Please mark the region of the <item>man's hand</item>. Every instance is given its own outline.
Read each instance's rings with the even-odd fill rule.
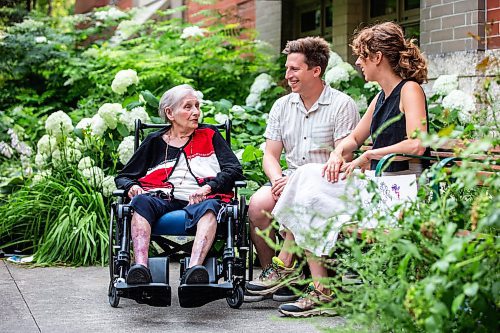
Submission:
[[[323,167],[322,173],[322,177],[326,176],[328,181],[333,183],[338,181],[339,177],[339,175],[343,166],[345,165],[345,161],[343,157],[338,153],[334,151],[330,155],[330,157],[326,163]]]
[[[207,195],[211,193],[211,189],[210,185],[204,185],[196,191],[189,196],[189,205],[199,203],[205,200]]]
[[[128,191],[128,197],[131,199],[137,195],[144,193],[146,193],[145,192],[142,187],[141,187],[138,185],[133,185]]]
[[[271,190],[273,198],[276,202],[278,200],[288,180],[288,176],[282,176],[282,177],[275,179],[274,182],[272,182]]]

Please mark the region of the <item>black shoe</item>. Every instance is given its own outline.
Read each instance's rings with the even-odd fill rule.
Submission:
[[[180,283],[181,285],[186,284],[208,284],[209,282],[209,275],[207,269],[202,265],[197,265],[192,267],[185,270]]]
[[[128,273],[126,279],[127,284],[132,284],[130,285],[139,284],[147,284],[151,283],[152,279],[151,274],[149,269],[143,265],[139,264],[135,264],[130,268]]]
[[[274,293],[272,297],[274,301],[281,302],[291,302],[297,300],[303,292],[304,288],[302,286],[296,285],[291,288],[295,288],[293,289],[292,289],[288,287],[283,287],[279,289]]]

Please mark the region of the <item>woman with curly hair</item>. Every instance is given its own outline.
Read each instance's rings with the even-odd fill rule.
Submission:
[[[325,303],[332,303],[335,296],[326,283],[327,270],[321,261],[321,257],[331,255],[342,223],[350,221],[348,216],[354,212],[355,205],[350,205],[343,197],[352,198],[354,189],[346,179],[358,168],[362,170],[374,170],[379,160],[384,156],[391,153],[404,153],[418,155],[427,155],[428,151],[414,134],[428,131],[426,98],[420,84],[427,80],[427,63],[413,40],[406,40],[400,26],[390,21],[365,28],[355,34],[352,44],[353,53],[358,56],[356,64],[361,70],[366,81],[376,81],[382,89],[370,104],[366,112],[354,130],[335,147],[326,164],[309,164],[299,167],[292,177],[273,211],[274,216],[280,225],[280,229],[292,232],[297,245],[305,250],[313,281],[305,295],[295,302],[281,305],[279,309],[284,315],[299,317],[334,313],[332,308],[324,307]],[[412,173],[419,174],[425,166],[408,160],[399,159],[391,164],[383,175],[407,174]],[[374,148],[364,152],[357,158],[350,162],[345,160],[371,136]],[[344,221],[333,227],[329,225],[331,216]],[[347,212],[348,219],[339,219],[341,215]]]

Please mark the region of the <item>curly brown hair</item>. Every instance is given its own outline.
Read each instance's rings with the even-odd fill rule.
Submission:
[[[326,70],[328,64],[330,53],[330,46],[323,38],[319,37],[306,37],[291,41],[288,41],[285,48],[281,53],[288,55],[292,53],[299,53],[303,54],[305,58],[305,62],[308,66],[308,70],[318,65],[321,69],[321,75],[323,75]]]
[[[355,32],[351,46],[355,55],[367,58],[379,51],[387,58],[393,70],[404,79],[411,78],[420,84],[427,81],[427,62],[417,45],[415,43],[416,39],[405,39],[402,28],[398,25],[392,22],[385,22],[361,29],[363,30]]]

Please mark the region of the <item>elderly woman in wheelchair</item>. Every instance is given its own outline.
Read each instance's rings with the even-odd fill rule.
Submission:
[[[123,189],[130,200],[132,215],[130,223],[130,235],[132,240],[135,262],[126,273],[126,284],[130,286],[150,284],[153,280],[148,263],[148,254],[153,226],[164,214],[174,211],[183,210],[186,216],[184,228],[188,234],[196,232],[189,260],[181,280],[181,285],[202,284],[209,284],[209,273],[203,263],[215,239],[218,223],[217,218],[224,204],[232,201],[234,183],[242,178],[242,168],[237,158],[216,127],[209,125],[199,124],[200,104],[195,91],[191,86],[184,84],[172,88],[165,92],[160,101],[159,115],[170,124],[148,135],[115,180],[118,188]]]

